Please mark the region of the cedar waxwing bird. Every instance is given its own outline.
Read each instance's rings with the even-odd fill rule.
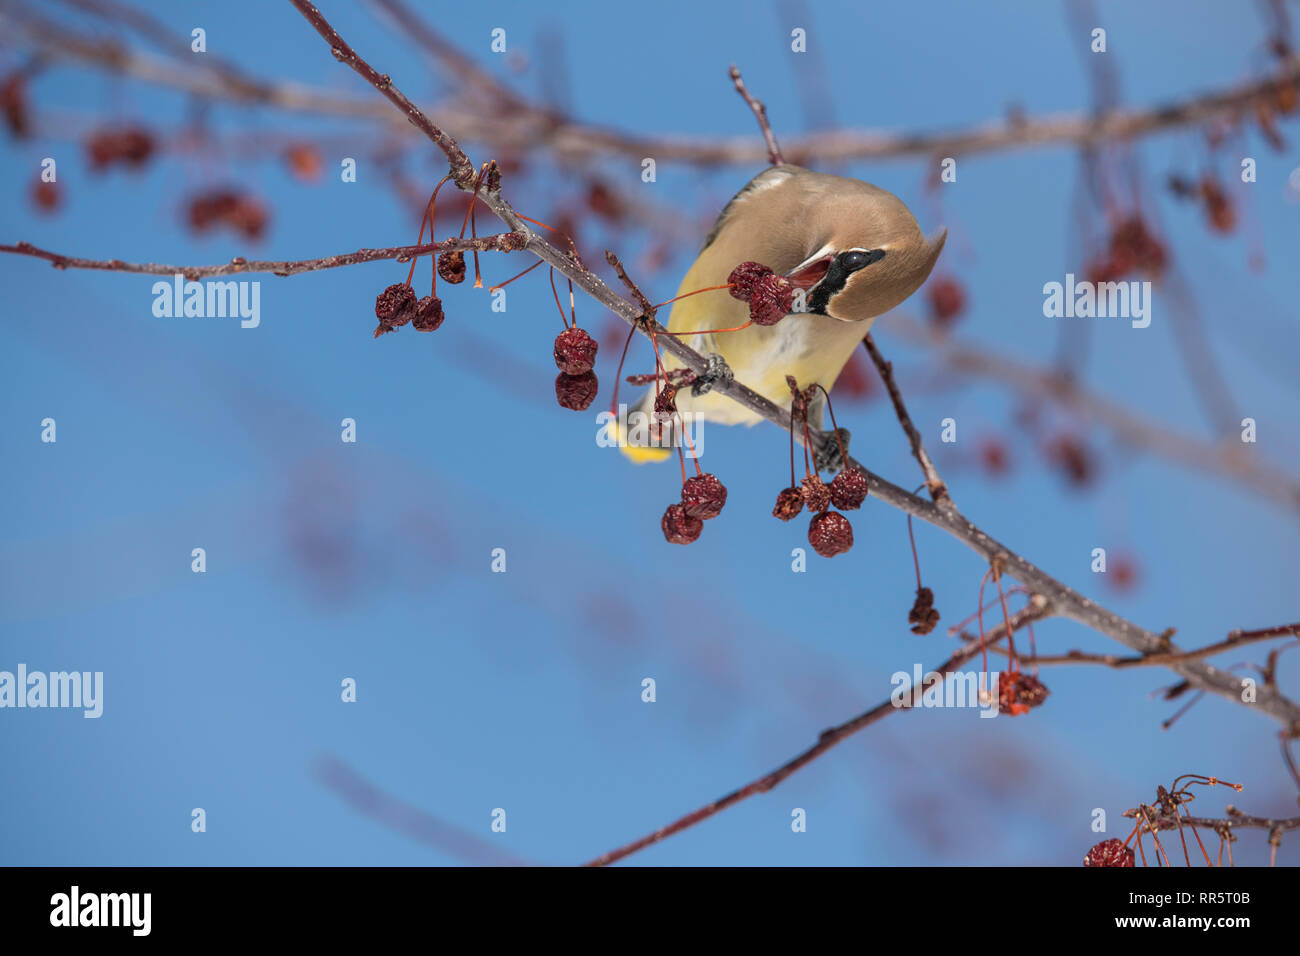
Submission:
[[[717,353],[740,381],[784,408],[792,402],[785,376],[792,375],[803,388],[816,381],[829,391],[877,316],[897,306],[921,286],[931,272],[946,239],[946,229],[928,241],[907,206],[890,192],[862,181],[781,164],[759,173],[724,207],[677,294],[727,284],[730,273],[742,262],[755,261],[788,278],[802,298],[804,311],[794,311],[773,325],[754,324],[737,331],[704,331],[738,329],[750,320],[748,304],[719,290],[679,299],[673,304],[668,325],[670,333],[703,332],[682,339],[701,354]],[[760,416],[721,394],[709,391],[704,387],[683,387],[676,395],[676,408],[685,415],[720,424],[756,424]],[[660,460],[672,453],[670,447],[635,447],[624,441],[619,444],[634,461]],[[655,390],[653,385],[633,411],[652,414]],[[821,429],[822,401],[810,407],[809,426]],[[673,355],[664,353],[665,370],[682,367]]]

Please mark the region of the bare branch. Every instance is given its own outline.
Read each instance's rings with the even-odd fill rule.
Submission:
[[[520,866],[528,863],[459,827],[441,820],[422,809],[399,799],[377,788],[354,770],[337,758],[330,756],[318,760],[313,768],[313,776],[361,814],[436,850],[453,856],[469,864]]]
[[[842,724],[822,732],[815,744],[771,772],[643,837],[588,862],[585,866],[606,866],[699,823],[752,796],[769,791],[788,777],[852,735],[894,713],[914,709],[915,699],[896,704],[891,697],[865,712]],[[966,645],[933,670],[946,681],[952,672],[983,652],[980,643],[976,641]],[[1034,602],[1008,620],[1008,634],[1043,616],[1046,610],[1044,602]],[[1000,633],[989,637],[985,646],[991,646],[1003,639],[1007,633]],[[916,687],[911,689],[914,695],[920,695],[924,688]]]
[[[46,260],[59,270],[68,268],[170,276],[180,274],[192,280],[210,276],[251,273],[267,273],[283,276],[384,260],[409,261],[412,257],[449,251],[512,251],[524,248],[525,238],[518,233],[510,232],[475,238],[456,238],[420,245],[358,250],[354,252],[314,259],[291,261],[249,260],[239,256],[224,264],[203,266],[189,266],[148,263],[131,263],[118,260],[93,260],[68,256],[42,249],[22,241],[14,245],[0,245],[0,252],[29,256]]]
[[[1300,60],[1292,56],[1270,77],[1143,108],[1109,111],[1102,115],[1079,113],[997,119],[959,130],[886,132],[866,130],[825,131],[787,141],[785,153],[803,162],[833,163],[853,160],[921,158],[1065,145],[1082,146],[1106,140],[1126,140],[1221,119],[1248,116],[1256,104],[1273,99],[1282,90],[1300,85]],[[766,142],[758,147],[749,137],[707,138],[669,133],[647,136],[578,123],[537,107],[516,110],[508,116],[488,115],[447,103],[437,111],[444,126],[457,129],[464,138],[507,150],[543,144],[559,156],[608,154],[639,158],[652,154],[659,163],[754,165],[772,157]],[[23,11],[20,22],[5,22],[5,26],[21,26],[43,52],[89,62],[103,68],[210,97],[260,103],[291,110],[385,121],[385,114],[372,105],[325,90],[265,80],[237,82],[209,71],[179,68],[108,41],[79,37]]]
[[[310,0],[290,0],[329,45],[335,58],[351,68],[373,86],[402,112],[408,121],[428,137],[448,157],[450,177],[461,189],[472,188],[475,171],[472,164],[453,138],[437,126],[403,94],[393,85],[390,77],[374,70],[364,59],[360,58],[325,19]]]
[[[782,165],[785,161],[768,120],[765,105],[749,93],[742,79],[741,73],[736,66],[732,65],[728,71],[736,90],[745,101],[755,115],[766,144],[769,164],[774,165]]]
[[[894,376],[892,363],[886,360],[875,344],[872,335],[868,332],[863,340],[863,345],[876,367],[888,391],[898,419],[909,441],[912,453],[920,466],[932,498],[939,506],[954,507],[949,492],[924,447],[921,436],[911,419]]]
[[[1245,484],[1293,510],[1300,510],[1300,480],[1268,465],[1239,442],[1208,442],[1173,431],[1164,425],[1141,418],[1123,406],[1083,387],[1071,376],[1049,369],[1044,369],[984,349],[955,342],[943,334],[924,328],[919,321],[890,317],[885,320],[889,330],[909,341],[936,349],[941,360],[953,371],[994,381],[1031,397],[1051,400],[1078,415],[1080,419],[1106,428],[1132,449]]]

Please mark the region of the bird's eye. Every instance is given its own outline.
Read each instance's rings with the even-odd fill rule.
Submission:
[[[839,257],[842,268],[846,271],[850,272],[858,270],[882,258],[884,254],[883,250],[874,250],[867,252],[857,250],[844,253]]]

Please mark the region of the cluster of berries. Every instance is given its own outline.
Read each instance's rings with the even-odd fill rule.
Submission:
[[[186,209],[186,219],[191,229],[197,233],[204,233],[223,226],[251,240],[259,239],[264,234],[269,218],[266,206],[254,197],[229,189],[217,189],[197,195],[190,200]]]
[[[667,541],[676,544],[690,544],[697,540],[702,532],[703,521],[719,516],[727,500],[727,489],[714,474],[700,472],[683,482],[680,502],[669,505],[661,520],[661,527]]]
[[[439,328],[445,318],[440,298],[432,295],[418,298],[408,283],[400,283],[389,286],[376,297],[375,314],[379,322],[374,332],[375,339],[409,323],[419,332],[432,332]]]
[[[125,126],[104,128],[92,133],[86,142],[87,156],[92,169],[98,171],[117,165],[128,167],[141,167],[152,155],[156,146],[153,135],[142,127],[127,125]]]
[[[1164,246],[1149,229],[1141,215],[1135,214],[1121,221],[1111,233],[1107,248],[1088,265],[1085,271],[1088,279],[1093,282],[1115,281],[1134,272],[1144,272],[1157,277],[1162,273],[1166,264],[1166,251]]]
[[[778,275],[771,269],[757,262],[750,261],[739,264],[729,275],[728,282],[730,295],[749,304],[750,321],[761,326],[773,326],[789,314],[793,307],[794,287],[787,278]]]
[[[815,473],[808,474],[799,485],[793,485],[779,492],[772,515],[783,521],[790,521],[806,508],[813,516],[808,529],[808,540],[816,552],[824,557],[832,557],[850,550],[854,542],[851,522],[840,512],[859,509],[868,494],[869,483],[866,475],[856,467],[846,467],[837,474],[828,485]],[[830,510],[832,505],[840,511]]]
[[[808,529],[808,540],[817,553],[827,558],[849,551],[854,541],[851,522],[840,512],[859,509],[869,493],[868,477],[856,466],[846,466],[827,484],[809,467],[805,456],[805,477],[799,485],[794,482],[793,431],[795,425],[801,425],[806,446],[809,440],[808,407],[821,387],[815,384],[802,391],[793,377],[786,376],[792,394],[791,417],[791,485],[778,494],[772,515],[783,521],[791,521],[806,508],[813,516]],[[841,444],[841,456],[845,452]],[[833,505],[839,511],[830,510]]]

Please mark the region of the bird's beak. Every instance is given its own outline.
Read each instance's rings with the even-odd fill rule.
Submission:
[[[809,290],[820,282],[826,275],[834,258],[829,255],[824,255],[801,265],[786,276],[794,287],[805,290]]]

